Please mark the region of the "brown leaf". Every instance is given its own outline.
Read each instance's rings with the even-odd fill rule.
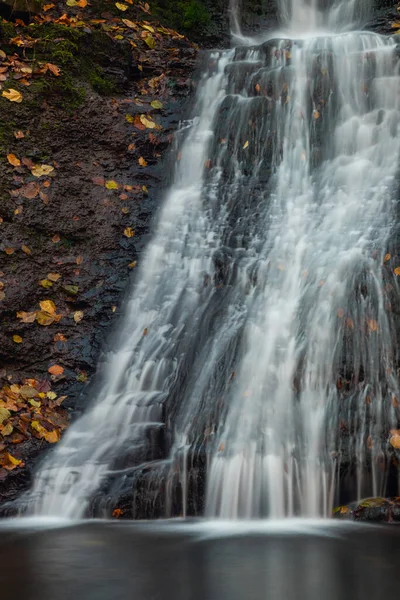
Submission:
[[[17,167],[21,166],[21,162],[20,159],[17,158],[15,154],[8,154],[7,157],[8,162],[12,165],[12,166]]]

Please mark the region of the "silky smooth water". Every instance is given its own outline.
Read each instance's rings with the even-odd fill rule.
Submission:
[[[398,386],[393,365],[394,341],[382,271],[393,219],[399,151],[400,85],[394,40],[370,33],[350,32],[368,13],[368,2],[280,1],[285,34],[272,40],[210,55],[209,67],[200,84],[194,120],[184,128],[185,139],[174,183],[165,200],[153,236],[142,262],[114,350],[109,355],[101,376],[102,388],[87,412],[75,422],[41,468],[28,500],[36,514],[80,516],[106,478],[116,473],[127,457],[136,468],[153,466],[152,490],[167,489],[166,512],[171,511],[174,486],[181,488],[181,513],[186,515],[192,468],[207,474],[206,513],[211,516],[233,518],[329,515],[340,483],[338,477],[342,465],[353,474],[357,496],[385,493],[388,431],[397,424]],[[150,439],[158,429],[168,437],[168,459],[152,461]]]

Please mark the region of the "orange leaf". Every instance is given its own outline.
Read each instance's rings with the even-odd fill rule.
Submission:
[[[48,371],[51,375],[58,376],[62,375],[64,371],[64,368],[61,366],[56,364],[56,365],[51,366],[48,370]]]
[[[21,165],[21,161],[13,154],[8,154],[7,157],[8,162],[13,166],[15,167],[19,167]]]

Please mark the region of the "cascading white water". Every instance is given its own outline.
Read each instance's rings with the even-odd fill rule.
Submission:
[[[393,212],[393,194],[399,154],[399,81],[394,41],[371,33],[318,34],[318,27],[335,31],[356,21],[368,3],[325,1],[325,9],[315,0],[282,0],[281,11],[287,17],[286,37],[211,55],[209,72],[201,82],[195,120],[189,128],[174,185],[166,198],[154,236],[145,254],[116,347],[106,361],[102,388],[89,411],[71,427],[40,470],[30,497],[35,513],[82,516],[92,496],[110,474],[116,473],[127,456],[133,465],[149,464],[149,432],[165,427],[171,441],[168,460],[154,466],[156,487],[166,480],[171,489],[177,476],[182,490],[182,513],[187,513],[188,469],[201,456],[207,456],[207,514],[229,518],[302,514],[327,515],[331,510],[341,462],[353,469],[358,495],[381,492],[385,484],[381,461],[386,452],[388,429],[396,424],[397,383],[393,367],[393,343],[382,272]],[[315,35],[295,39],[311,28]]]

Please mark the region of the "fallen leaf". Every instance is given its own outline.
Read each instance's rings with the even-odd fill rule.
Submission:
[[[81,322],[84,317],[84,313],[81,311],[76,311],[73,316],[75,323],[77,323]]]
[[[40,307],[42,310],[51,314],[55,314],[56,312],[56,307],[53,301],[51,300],[44,300],[40,302]]]
[[[43,326],[49,326],[54,323],[56,319],[55,316],[48,313],[44,311],[38,311],[36,314],[36,319],[39,324]]]
[[[246,141],[243,147],[243,149],[245,149],[249,147],[249,141]]]
[[[49,367],[48,371],[51,375],[58,376],[62,375],[64,371],[64,368],[61,366],[56,364],[50,367]]]
[[[159,101],[158,100],[154,100],[151,102],[151,106],[156,109],[161,109],[163,108],[163,104]]]
[[[398,434],[396,434],[391,436],[389,441],[393,448],[400,449],[400,435]]]
[[[127,227],[124,231],[124,235],[128,238],[132,238],[135,234],[134,230],[130,227]]]
[[[137,261],[134,261],[132,262],[127,266],[132,269],[136,267],[137,263]]]
[[[1,433],[4,437],[10,435],[13,431],[13,427],[11,423],[6,424],[8,425],[3,426],[5,427],[1,430]]]
[[[55,234],[52,238],[52,242],[55,243],[56,243],[60,242],[60,238],[61,239],[59,234]]]
[[[28,312],[20,311],[15,315],[24,323],[33,323],[36,319],[37,312]]]
[[[57,66],[51,63],[47,63],[46,66],[51,73],[56,76],[60,76],[60,68]],[[87,0],[83,0],[85,1]],[[79,6],[79,3],[78,4]]]
[[[44,165],[34,165],[31,169],[32,176],[39,177],[48,175],[54,171],[54,167],[50,165]]]
[[[139,165],[143,167],[146,167],[148,164],[146,160],[142,157],[141,156],[138,160]]]
[[[25,254],[30,255],[31,253],[31,252],[30,248],[23,244],[21,247],[21,249]]]
[[[391,258],[391,254],[389,253],[385,255],[384,259],[384,263],[388,262]]]
[[[45,11],[45,12],[49,10],[55,6],[53,3],[49,3],[51,4],[47,4],[43,6],[43,11]]]
[[[17,335],[13,335],[13,341],[18,344],[22,343],[23,340],[21,336]]]
[[[81,265],[83,262],[83,257],[79,255],[80,256],[77,256],[76,260],[76,264],[79,265]]]
[[[10,101],[12,102],[21,103],[23,99],[22,94],[16,90],[11,88],[9,90],[5,90],[2,92],[2,96],[6,98]]]
[[[5,420],[11,416],[11,414],[9,410],[5,408],[1,407],[0,408],[0,424],[2,424]]]
[[[67,341],[67,339],[62,333],[58,333],[54,336],[53,341],[56,342],[63,342]]]
[[[118,508],[117,508],[113,510],[112,516],[116,518],[118,518],[123,515],[124,511],[122,509]]]
[[[153,129],[156,128],[156,123],[153,121],[148,119],[145,115],[141,115],[140,118],[140,122],[147,128]],[[135,126],[136,124],[136,119],[135,121]]]
[[[129,8],[128,5],[117,2],[116,4],[115,2],[115,6],[120,10],[124,12]]]
[[[48,273],[47,278],[50,282],[56,282],[62,277],[61,274],[55,273]]]
[[[39,283],[43,288],[48,289],[52,287],[53,285],[52,281],[51,281],[47,279],[44,279],[39,282]]]
[[[118,185],[115,181],[111,180],[109,180],[105,182],[105,187],[110,190],[117,189],[118,189],[119,186]]]
[[[156,41],[153,37],[149,35],[149,36],[146,37],[144,41],[146,41],[145,42],[149,48],[153,49],[157,46]]]
[[[23,139],[25,136],[23,132],[19,130],[20,131],[15,131],[14,133],[14,137],[17,139]]]
[[[398,267],[394,269],[394,271],[395,275],[399,276],[400,274],[400,267]]]
[[[7,157],[8,162],[13,166],[15,167],[19,167],[21,165],[21,161],[13,154],[8,154]]]

